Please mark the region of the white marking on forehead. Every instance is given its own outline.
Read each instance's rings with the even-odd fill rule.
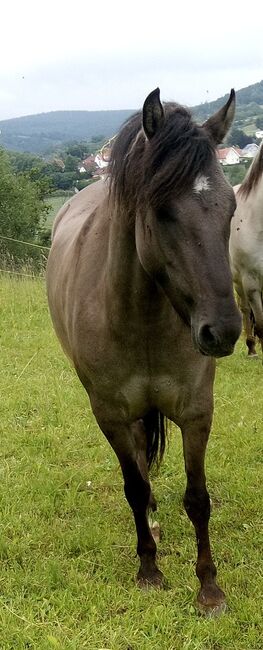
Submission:
[[[196,193],[200,193],[201,191],[205,191],[210,190],[210,185],[208,177],[200,174],[196,177],[194,184],[193,191]]]

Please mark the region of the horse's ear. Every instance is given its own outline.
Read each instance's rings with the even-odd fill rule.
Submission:
[[[228,100],[226,104],[217,112],[206,121],[202,126],[209,132],[213,139],[216,144],[220,144],[224,138],[228,131],[231,125],[234,118],[235,112],[235,93],[234,89],[231,89],[230,95]]]
[[[144,103],[143,108],[143,127],[147,138],[150,139],[155,135],[162,123],[164,115],[163,107],[160,100],[160,92],[159,88],[155,88],[147,97]]]

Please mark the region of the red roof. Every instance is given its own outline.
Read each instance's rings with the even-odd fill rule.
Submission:
[[[95,162],[94,156],[91,153],[91,155],[86,158],[86,159],[82,161],[82,164],[86,170],[87,171],[88,171],[96,169],[97,166]]]
[[[92,154],[90,155],[85,159],[82,162],[83,165],[87,164],[91,164],[89,163],[94,162],[94,155]]]
[[[242,157],[242,150],[238,147],[234,146],[233,147],[223,148],[221,149],[217,149],[217,157],[221,160],[225,160],[229,152],[232,150],[240,157]]]

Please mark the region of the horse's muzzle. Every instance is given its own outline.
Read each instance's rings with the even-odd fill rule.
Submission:
[[[211,325],[207,323],[203,323],[200,325],[194,338],[196,344],[200,352],[205,355],[216,357],[228,356],[233,352],[235,344],[241,333],[241,316],[237,310],[237,314],[233,321],[226,323],[220,323],[217,325]]]

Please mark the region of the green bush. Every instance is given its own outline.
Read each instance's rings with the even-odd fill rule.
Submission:
[[[251,163],[251,161],[250,161],[240,164],[223,166],[223,170],[225,175],[232,186],[238,185],[238,184],[242,183],[247,172],[247,170]]]
[[[18,240],[36,244],[40,242],[49,208],[43,199],[43,188],[40,184],[29,179],[27,174],[15,174],[12,170],[10,162],[7,155],[4,150],[0,149],[0,248],[1,262],[3,265],[3,260],[17,264],[23,262],[31,260],[38,265],[41,258],[41,250],[33,246],[29,246],[9,240]]]

